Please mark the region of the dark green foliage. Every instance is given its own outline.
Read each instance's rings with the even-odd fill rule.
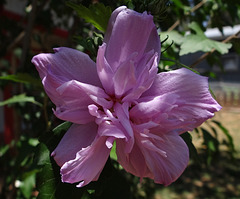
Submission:
[[[86,20],[86,22],[90,23],[99,30],[103,32],[105,32],[107,28],[108,21],[110,17],[111,13],[111,8],[109,7],[105,7],[103,4],[99,3],[93,4],[89,6],[89,8],[86,7],[80,4],[76,4],[69,2],[68,1],[67,5],[72,8],[77,12],[78,16]]]
[[[199,163],[199,157],[196,149],[192,142],[192,137],[190,133],[186,132],[182,134],[181,135],[181,136],[186,143],[189,149],[190,154],[190,158],[196,162]]]

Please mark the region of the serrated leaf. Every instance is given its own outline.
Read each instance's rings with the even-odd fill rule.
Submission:
[[[168,38],[165,43],[168,45],[170,45],[172,42],[173,40],[174,44],[178,44],[178,45],[182,44],[183,40],[183,36],[178,32],[174,30],[173,31],[167,32],[161,32],[160,37],[161,35],[161,40],[163,40],[168,37]]]
[[[31,84],[37,86],[42,87],[42,86],[41,82],[39,78],[38,79],[33,77],[30,75],[26,73],[19,73],[15,74],[3,76],[0,76],[0,79],[3,80],[8,80],[20,83]]]
[[[180,52],[179,54],[180,56],[185,55],[190,53],[194,53],[200,51],[205,52],[209,52],[213,49],[214,49],[220,53],[223,54],[227,53],[230,48],[231,48],[232,44],[219,42],[209,39],[205,36],[203,32],[199,26],[196,22],[192,22],[189,26],[192,30],[194,30],[196,34],[192,34],[188,35],[185,36],[182,43]]]
[[[26,96],[26,94],[25,93],[18,95],[14,95],[14,96],[4,101],[0,102],[0,106],[8,105],[16,103],[22,103],[29,102],[35,104],[39,106],[42,106],[42,104],[36,101],[35,101],[34,97],[30,96]]]
[[[107,28],[109,17],[110,19],[111,13],[111,8],[107,6],[104,6],[104,4],[100,3],[93,4],[88,8],[80,4],[76,4],[71,2],[67,2],[67,5],[72,8],[77,12],[78,16],[86,20],[86,22],[90,23],[95,26],[98,30],[105,32]]]

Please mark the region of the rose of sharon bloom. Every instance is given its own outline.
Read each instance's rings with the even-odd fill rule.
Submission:
[[[187,69],[181,69],[157,74],[157,68],[160,56],[160,40],[152,16],[146,13],[138,13],[125,7],[119,7],[112,13],[103,43],[99,48],[96,63],[91,60],[88,55],[76,50],[63,47],[54,49],[55,54],[39,54],[32,59],[39,73],[46,92],[56,107],[54,113],[59,118],[73,123],[51,155],[61,168],[62,182],[74,183],[79,182],[78,187],[84,186],[91,182],[97,180],[108,158],[114,141],[116,141],[116,150],[118,161],[125,170],[141,178],[147,177],[152,179],[157,183],[168,185],[177,179],[187,166],[189,158],[189,150],[185,143],[179,135],[184,132],[192,130],[208,119],[214,116],[214,112],[218,111],[222,108],[212,97],[208,89],[208,79],[198,75]]]

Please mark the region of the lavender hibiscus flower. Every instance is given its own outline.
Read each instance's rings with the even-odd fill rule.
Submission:
[[[118,161],[125,170],[141,178],[147,177],[152,179],[157,183],[168,185],[177,179],[188,164],[189,156],[188,147],[179,135],[186,131],[190,131],[208,119],[214,116],[214,112],[218,111],[222,108],[212,97],[208,89],[208,79],[198,75],[186,69],[181,69],[157,74],[157,68],[160,57],[160,42],[152,16],[146,13],[141,14],[122,6],[112,13],[104,40],[103,45],[99,47],[96,63],[91,60],[88,55],[76,50],[63,47],[55,49],[55,54],[39,54],[32,59],[39,73],[46,92],[56,107],[54,113],[59,118],[73,123],[51,155],[61,168],[62,181],[70,183],[81,182],[76,186],[81,187],[97,180],[109,156],[114,140],[116,144],[116,150]]]

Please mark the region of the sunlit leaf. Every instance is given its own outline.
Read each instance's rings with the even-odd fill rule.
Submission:
[[[182,44],[183,40],[183,35],[181,35],[178,31],[172,30],[174,31],[166,32],[161,32],[160,37],[161,35],[161,40],[163,40],[168,37],[168,38],[165,43],[169,45],[172,43],[172,40],[174,44],[178,44],[178,45]]]
[[[196,34],[190,34],[185,36],[183,40],[181,45],[180,56],[185,55],[190,53],[194,53],[200,51],[205,52],[209,52],[213,49],[214,49],[220,53],[223,54],[227,53],[230,48],[231,48],[232,44],[215,41],[207,38],[204,34],[200,27],[196,22],[192,22],[189,26]]]

